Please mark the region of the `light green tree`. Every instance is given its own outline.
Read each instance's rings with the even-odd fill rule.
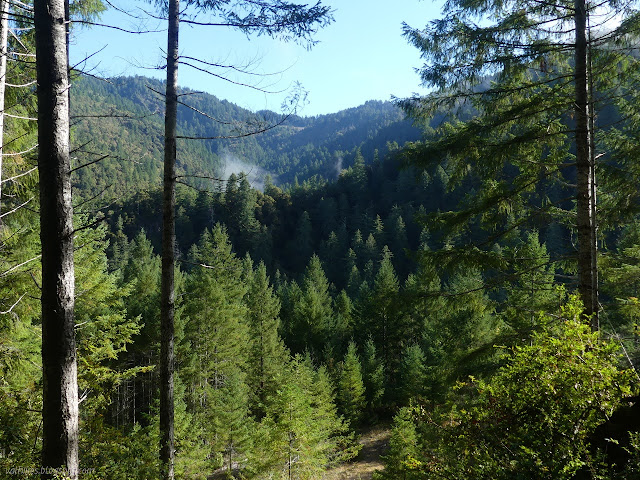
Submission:
[[[375,415],[376,411],[382,407],[385,389],[385,380],[384,367],[381,361],[376,354],[376,347],[372,338],[368,338],[364,346],[363,360],[362,364],[363,370],[363,378],[367,403],[367,409],[370,415]]]
[[[293,306],[293,314],[295,325],[295,331],[302,336],[304,347],[317,356],[321,351],[326,338],[331,334],[330,330],[333,324],[334,315],[329,290],[329,283],[322,268],[321,262],[318,256],[312,255],[303,277],[301,288],[301,296]]]
[[[261,422],[257,432],[256,458],[252,463],[258,475],[285,480],[321,478],[323,471],[334,462],[351,457],[357,452],[346,436],[346,426],[337,414],[331,383],[324,368],[315,372],[309,361],[297,355],[291,362],[283,387],[272,397],[267,410],[267,415]]]
[[[250,348],[248,309],[244,302],[247,286],[243,281],[243,263],[233,254],[225,229],[218,225],[204,233],[199,243],[190,253],[191,262],[197,265],[187,279],[184,298],[184,314],[186,318],[184,339],[178,350],[181,360],[180,376],[186,387],[185,396],[188,412],[194,415],[203,427],[204,440],[210,447],[211,466],[221,466],[223,453],[232,465],[234,456],[247,444],[249,419],[248,414],[249,391],[246,385],[247,361]]]
[[[280,308],[280,302],[273,291],[269,281],[264,263],[260,263],[255,270],[251,269],[245,278],[248,284],[248,288],[244,298],[245,303],[248,309],[250,342],[247,381],[249,386],[252,412],[258,418],[264,416],[267,397],[274,394],[282,378],[282,373],[288,359],[288,353],[278,333],[280,322],[279,316]]]
[[[357,425],[362,419],[366,404],[365,393],[365,388],[362,375],[362,367],[356,351],[356,346],[354,342],[350,342],[346,353],[344,359],[339,368],[339,376],[337,384],[337,404],[341,412],[350,423],[353,426]]]

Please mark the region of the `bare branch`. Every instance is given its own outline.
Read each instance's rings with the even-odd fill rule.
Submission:
[[[147,118],[161,113],[157,110],[151,113],[143,115],[119,114],[108,114],[86,115],[74,115],[70,118],[75,119],[93,118],[97,119],[98,118],[112,118],[133,119],[138,120]]]
[[[19,152],[6,153],[2,153],[2,157],[7,157],[20,156],[30,152],[36,149],[39,145],[36,143],[35,145],[26,150]]]
[[[32,121],[37,121],[38,119],[34,117],[29,117],[14,115],[6,113],[4,113],[5,116],[10,118],[27,120]]]
[[[16,84],[6,83],[7,86],[17,88],[22,88],[27,87],[33,85],[34,85],[37,83],[35,80],[24,84],[19,84],[21,85]]]
[[[2,214],[0,214],[0,218],[3,218],[8,215],[15,212],[21,208],[25,206],[32,201],[34,197],[31,197],[30,199],[11,210],[6,212]]]
[[[75,70],[78,66],[78,65],[83,64],[88,60],[99,53],[103,51],[107,46],[108,45],[104,45],[103,47],[87,56],[80,61],[74,65],[70,67],[71,70]]]
[[[234,65],[229,65],[217,63],[208,62],[194,57],[182,55],[180,58],[182,58],[204,64],[205,65],[218,68],[230,69],[242,74],[262,77],[280,75],[287,71],[292,67],[288,67],[285,69],[277,72],[265,73],[252,72],[244,68],[240,68]]]
[[[230,139],[238,139],[247,137],[263,133],[282,125],[285,121],[293,115],[293,113],[288,113],[278,122],[260,129],[251,131],[251,132],[242,133],[235,135],[227,135],[206,137],[192,136],[184,136],[178,135],[175,137],[179,139],[196,140],[207,140]]]
[[[110,156],[111,155],[107,154],[100,157],[97,159],[84,164],[83,164],[71,169],[70,173],[76,172],[75,171],[80,169],[91,165],[110,157]]]
[[[73,233],[74,235],[79,232],[93,227],[105,221],[105,218],[99,218],[99,219],[77,228],[74,228]]]
[[[26,295],[26,292],[19,297],[19,298],[8,310],[4,311],[0,311],[0,315],[7,314],[11,313],[14,307],[16,307],[19,303]]]
[[[83,20],[77,20],[72,23],[75,23],[85,25],[101,27],[108,28],[126,33],[137,34],[160,33],[165,31],[165,29],[143,30],[131,30],[119,27],[113,25],[105,24]]]
[[[34,257],[32,258],[15,266],[4,272],[0,273],[0,278],[6,277],[8,275],[12,272],[21,267],[35,260],[36,260],[40,259],[42,255],[41,254]]]
[[[194,178],[205,179],[214,180],[223,183],[229,181],[227,180],[216,177],[209,176],[203,175],[177,175],[176,178]]]
[[[261,92],[271,94],[283,93],[286,89],[279,90],[273,91],[253,85],[246,83],[235,81],[223,75],[217,74],[205,68],[199,67],[190,63],[182,61],[179,61],[180,64],[184,65],[222,80],[231,84],[249,88]]]
[[[38,166],[32,168],[27,171],[9,178],[4,179],[0,181],[0,185],[1,184],[15,180],[19,178],[27,175],[37,170]]]
[[[102,195],[104,192],[113,186],[113,184],[109,184],[97,194],[83,201],[76,205],[74,205],[74,209],[78,208],[88,203]]]

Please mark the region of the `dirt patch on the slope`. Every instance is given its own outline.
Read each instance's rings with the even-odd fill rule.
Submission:
[[[374,471],[383,469],[383,464],[380,457],[387,452],[390,434],[390,429],[388,425],[382,425],[373,427],[364,431],[360,432],[359,443],[363,446],[358,456],[351,461],[336,467],[326,472],[324,479],[329,480],[371,480]]]

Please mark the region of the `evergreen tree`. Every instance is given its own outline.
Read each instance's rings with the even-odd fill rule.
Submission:
[[[404,350],[401,363],[399,373],[400,380],[399,397],[400,404],[408,406],[413,399],[419,400],[423,397],[427,378],[425,368],[425,356],[420,346],[415,344],[407,346]]]
[[[341,290],[334,300],[334,324],[331,329],[332,335],[330,341],[340,352],[344,351],[344,348],[349,338],[353,337],[354,331],[354,307],[352,302],[345,290]]]
[[[365,388],[365,392],[367,403],[367,410],[372,415],[382,407],[385,389],[385,379],[384,368],[382,363],[377,356],[375,344],[371,338],[368,338],[364,346],[363,363],[362,361],[363,371],[363,380]]]
[[[341,282],[343,275],[343,265],[335,260],[343,257],[345,252],[344,245],[341,245],[337,235],[334,231],[331,231],[326,241],[323,242],[320,248],[319,255],[323,261],[323,265],[328,278],[332,283],[337,284]]]
[[[459,119],[442,122],[425,143],[412,145],[406,152],[415,165],[425,166],[445,160],[449,174],[449,188],[461,186],[461,192],[468,191],[458,210],[440,215],[442,223],[459,232],[478,225],[479,238],[468,237],[449,251],[467,268],[472,258],[487,268],[503,269],[506,260],[493,250],[496,241],[515,228],[535,225],[541,218],[560,221],[576,230],[578,287],[594,330],[598,328],[598,297],[596,196],[595,161],[606,167],[609,149],[600,140],[607,135],[598,123],[595,110],[625,97],[625,81],[637,73],[638,63],[631,53],[637,28],[637,14],[615,3],[598,4],[584,0],[548,4],[534,1],[517,3],[485,2],[481,5],[454,0],[446,3],[443,18],[432,22],[424,31],[405,26],[405,34],[429,62],[420,70],[423,83],[440,89],[435,94],[402,102],[407,111],[427,123],[433,116],[445,111],[459,113]],[[627,14],[627,18],[616,27],[606,30],[595,26],[607,19]],[[576,203],[554,202],[546,195],[552,185],[561,193],[561,198],[573,197]],[[575,214],[562,212],[575,206]]]
[[[184,362],[180,371],[180,376],[186,384],[186,398],[189,411],[202,419],[206,441],[211,447],[213,460],[225,452],[232,461],[237,449],[247,442],[249,393],[246,384],[247,360],[250,342],[249,327],[247,323],[248,310],[244,303],[247,288],[242,278],[242,263],[233,253],[224,229],[218,225],[212,230],[204,233],[197,247],[193,248],[190,256],[195,264],[200,264],[187,278],[184,302],[184,313],[187,318],[183,344],[179,349]]]
[[[345,431],[345,425],[337,414],[330,382],[327,374],[322,369],[315,373],[309,361],[296,356],[291,363],[284,386],[272,397],[267,410],[267,415],[262,421],[257,432],[258,444],[257,449],[256,468],[261,476],[290,480],[295,479],[310,479],[319,477],[331,462],[341,458],[353,456],[357,451],[349,451],[344,455],[342,439]]]
[[[226,184],[225,199],[225,205],[228,233],[234,245],[239,253],[253,252],[257,243],[260,226],[255,216],[255,211],[257,199],[257,191],[251,187],[246,174],[241,174],[238,179],[234,173],[229,178]]]
[[[364,248],[364,259],[365,265],[370,262],[375,262],[379,257],[378,243],[377,243],[376,239],[373,234],[369,234],[365,243]]]
[[[339,377],[337,384],[337,404],[341,412],[352,425],[358,424],[362,418],[366,402],[365,399],[365,387],[363,381],[361,364],[357,355],[355,343],[350,342],[345,356],[340,368]]]
[[[294,281],[288,282],[284,281],[277,287],[277,293],[281,303],[280,320],[281,318],[281,334],[287,346],[294,352],[302,353],[305,349],[305,338],[297,331],[298,321],[295,311],[296,306],[299,302],[302,296],[302,291],[299,285]]]
[[[209,395],[204,413],[205,427],[206,434],[210,440],[214,460],[219,458],[223,461],[221,466],[231,474],[240,467],[239,460],[244,459],[251,450],[252,434],[255,428],[252,420],[249,416],[249,388],[244,379],[244,373],[237,369],[229,368],[225,374],[223,385],[209,386]]]
[[[294,253],[293,258],[294,263],[293,266],[295,271],[300,271],[303,265],[307,263],[309,258],[313,255],[314,250],[313,235],[313,231],[310,217],[308,212],[304,211],[300,217],[297,224],[294,236],[292,240],[292,248]]]
[[[323,271],[319,257],[313,255],[304,273],[300,299],[293,305],[293,314],[297,332],[303,336],[305,348],[317,355],[321,352],[324,341],[330,334],[330,329],[333,324],[333,315],[332,302],[329,293],[329,284]]]
[[[354,234],[352,242],[351,247],[355,254],[355,258],[357,259],[358,265],[360,268],[364,266],[365,260],[365,249],[364,242],[361,231],[357,229]]]
[[[389,451],[383,458],[385,462],[385,468],[380,477],[391,479],[398,479],[407,480],[421,478],[419,473],[415,471],[415,468],[411,468],[416,462],[419,450],[418,441],[418,435],[411,409],[403,406],[394,418],[389,444]]]
[[[537,231],[532,231],[525,235],[524,240],[504,253],[513,257],[513,264],[515,268],[514,276],[515,280],[506,289],[506,296],[503,315],[505,323],[511,328],[513,333],[525,341],[537,327],[536,323],[537,313],[541,311],[548,311],[558,304],[558,296],[554,286],[554,272],[553,265],[550,265],[550,258],[545,245],[540,244]]]
[[[259,418],[263,417],[267,397],[274,394],[286,363],[287,353],[278,333],[279,323],[280,302],[275,295],[267,277],[265,265],[261,262],[246,280],[249,287],[245,295],[244,300],[248,308],[250,344],[247,381],[250,391],[252,412]]]
[[[110,245],[109,266],[111,271],[123,269],[126,264],[127,264],[129,251],[129,244],[128,239],[123,230],[124,228],[122,216],[118,216],[115,228],[115,233],[112,234],[110,240]]]
[[[370,335],[373,340],[384,366],[386,373],[393,383],[399,365],[404,335],[404,327],[405,315],[398,306],[398,297],[400,286],[391,262],[391,253],[387,249],[382,259],[371,290],[366,297],[362,297],[362,305],[359,312],[360,332],[366,335]]]

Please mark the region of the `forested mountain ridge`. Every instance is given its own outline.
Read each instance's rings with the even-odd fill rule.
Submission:
[[[268,173],[276,184],[286,184],[318,175],[326,179],[335,179],[342,168],[348,167],[358,148],[370,159],[375,149],[381,149],[390,141],[401,143],[420,138],[419,132],[391,102],[370,101],[361,106],[326,115],[312,117],[288,116],[266,111],[254,113],[211,95],[184,89],[178,111],[178,135],[197,137],[231,137],[212,140],[181,140],[178,145],[178,174],[197,176],[183,178],[185,182],[201,186],[206,183],[200,177],[226,177],[241,170],[252,171],[255,185]],[[165,85],[160,81],[143,77],[123,77],[107,80],[81,76],[73,86],[72,101],[75,143],[82,146],[77,153],[77,165],[89,163],[105,155],[110,156],[79,170],[75,179],[76,189],[84,195],[96,194],[104,190],[107,197],[120,197],[158,185],[161,178],[161,163],[163,143],[163,99],[161,95]],[[233,137],[271,125],[278,125],[264,133],[238,138]]]

